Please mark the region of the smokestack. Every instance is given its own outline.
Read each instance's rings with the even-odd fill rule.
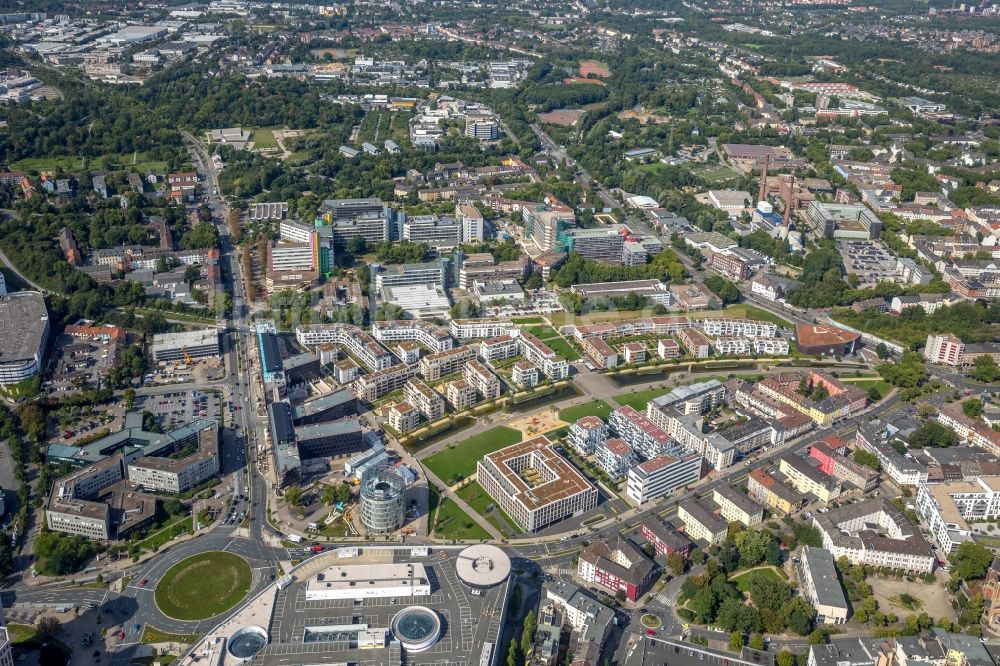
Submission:
[[[770,153],[766,153],[761,177],[758,198],[758,202],[765,200],[767,178],[769,166]]]

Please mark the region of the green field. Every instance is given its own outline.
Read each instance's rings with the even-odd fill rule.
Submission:
[[[759,577],[784,582],[785,578],[777,573],[774,568],[763,568],[744,572],[734,576],[730,579],[737,584],[738,589],[742,592],[748,592],[753,579]]]
[[[146,153],[139,152],[119,155],[108,155],[87,159],[76,156],[33,158],[25,158],[10,165],[11,170],[20,171],[36,174],[42,171],[53,171],[57,170],[74,171],[100,169],[110,170],[123,167],[133,168],[137,171],[143,173],[150,171],[165,173],[168,166],[166,161],[150,159]]]
[[[185,559],[171,567],[155,586],[155,600],[158,607],[168,617],[179,620],[200,620],[214,617],[236,606],[249,592],[251,585],[251,570],[249,564],[240,556],[226,552],[216,551],[202,553]]]
[[[632,407],[638,411],[644,413],[648,402],[669,392],[671,388],[658,388],[638,391],[622,393],[614,396],[614,400],[621,405],[627,405]]]
[[[453,484],[475,473],[476,463],[487,454],[521,441],[523,436],[520,431],[504,426],[497,426],[480,434],[470,437],[454,447],[447,448],[424,459],[422,463],[445,483]]]
[[[503,521],[499,520],[493,513],[488,513],[486,508],[495,502],[477,482],[472,482],[457,491],[457,495],[463,499],[468,505],[482,516],[502,534],[509,537],[512,529],[514,534],[520,534],[524,532],[517,523],[502,511],[499,507],[495,507],[495,512],[502,516]]]
[[[539,339],[546,340],[550,338],[559,337],[559,333],[555,329],[548,325],[542,324],[543,325],[530,326],[526,327],[526,331],[539,338]]]
[[[566,408],[559,412],[559,418],[568,423],[572,423],[586,416],[596,416],[602,419],[606,420],[612,411],[612,407],[605,402],[600,400],[595,400],[590,402],[579,405]]]
[[[538,316],[529,316],[527,317],[523,317],[515,318],[511,321],[516,324],[539,324],[544,322],[543,318]]]
[[[252,130],[252,140],[254,144],[254,150],[278,149],[278,144],[271,129],[259,129],[255,130]]]
[[[891,385],[886,381],[879,379],[853,380],[850,378],[845,378],[841,380],[852,385],[867,390],[873,387],[877,389],[883,399],[891,390]]]
[[[768,321],[784,328],[793,328],[794,324],[790,321],[778,315],[758,307],[747,304],[742,305],[746,318],[764,321]]]

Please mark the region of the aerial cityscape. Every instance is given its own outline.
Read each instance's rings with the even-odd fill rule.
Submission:
[[[161,0],[0,0],[0,666],[342,666],[1000,666],[1000,5],[994,1],[722,0],[544,0],[540,2]]]

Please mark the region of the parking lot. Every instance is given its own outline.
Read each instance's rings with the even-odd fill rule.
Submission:
[[[220,396],[213,392],[191,391],[181,391],[160,395],[137,397],[135,401],[135,409],[141,411],[147,411],[153,414],[158,425],[166,431],[183,425],[197,418],[220,419]]]

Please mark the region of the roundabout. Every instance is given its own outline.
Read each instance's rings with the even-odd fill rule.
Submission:
[[[659,628],[662,624],[661,620],[655,615],[651,614],[645,614],[641,617],[640,621],[643,627],[650,629],[655,629]]]
[[[155,591],[155,602],[160,611],[170,619],[192,621],[207,619],[228,611],[242,601],[250,591],[252,578],[250,564],[240,556],[220,551],[210,551],[191,556],[173,565],[158,582]]]

